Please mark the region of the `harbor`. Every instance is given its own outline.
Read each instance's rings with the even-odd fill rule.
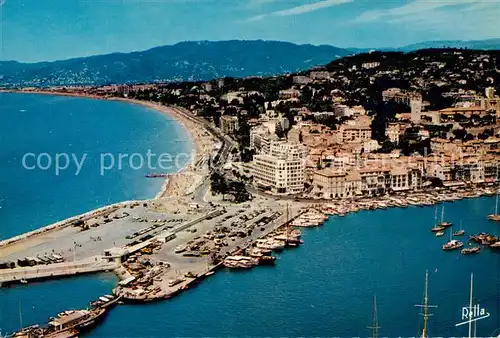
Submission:
[[[402,196],[390,196],[376,199],[359,199],[348,204],[292,202],[278,202],[263,198],[253,202],[237,206],[223,205],[216,207],[209,205],[191,205],[187,213],[173,212],[168,216],[157,201],[133,202],[122,207],[109,209],[109,213],[98,213],[82,222],[76,222],[72,218],[72,225],[53,229],[0,247],[0,253],[7,252],[2,258],[0,273],[4,286],[14,283],[26,283],[29,289],[31,281],[101,271],[114,271],[120,279],[112,293],[124,302],[138,303],[171,298],[192,287],[221,268],[244,270],[260,265],[279,265],[279,257],[284,249],[297,247],[308,240],[302,238],[302,231],[341,220],[352,214],[359,214],[380,209],[387,210],[393,208],[404,210],[409,207],[418,211],[423,205],[434,209],[424,233],[432,237],[428,229],[433,225],[436,205],[462,199],[474,201],[478,193],[493,196],[496,190],[486,188],[476,192],[457,191],[452,194],[424,193]],[[467,239],[482,246],[489,245],[494,250],[499,238],[486,227],[475,233],[465,224]],[[95,271],[78,270],[86,264],[95,267]],[[495,225],[485,214],[484,219],[488,224]],[[31,275],[26,271],[36,271],[36,275]],[[54,262],[46,262],[51,257]],[[436,243],[438,248],[443,244]]]
[[[454,324],[460,321],[461,306],[468,303],[468,292],[470,272],[475,274],[475,299],[491,312],[491,317],[478,325],[478,336],[490,336],[496,327],[496,286],[498,281],[497,252],[485,248],[478,256],[463,256],[459,251],[443,252],[441,246],[448,239],[434,237],[428,230],[434,219],[434,206],[421,208],[412,206],[407,208],[389,208],[385,210],[366,210],[341,216],[332,216],[320,226],[313,228],[300,228],[302,244],[295,248],[272,253],[276,258],[273,266],[257,266],[252,269],[221,268],[197,285],[166,301],[143,304],[122,304],[113,309],[102,324],[89,333],[90,337],[117,335],[133,336],[158,335],[156,324],[162,323],[162,330],[168,330],[170,336],[190,335],[236,335],[242,327],[252,335],[262,335],[265,330],[271,336],[285,335],[290,336],[304,335],[312,330],[315,335],[358,336],[369,334],[366,328],[371,320],[373,294],[377,295],[378,316],[381,336],[414,336],[422,327],[422,319],[414,305],[422,303],[425,270],[429,271],[429,304],[438,305],[429,319],[429,336],[467,336],[467,328],[455,328]],[[445,203],[447,219],[457,225],[462,218],[464,229],[472,235],[485,231],[500,235],[496,225],[483,217],[494,208],[494,197],[482,197]],[[25,290],[21,293],[30,294],[53,283],[70,285],[78,282],[79,278],[14,286],[6,291]],[[11,332],[19,323],[17,312],[18,298],[7,298],[5,304],[15,309],[11,316],[4,311],[4,319],[10,318],[11,325],[3,326],[5,332]],[[42,306],[43,302],[36,299],[33,303],[46,317],[66,308]],[[265,318],[283,313],[282,308],[288,309],[280,323],[270,323]],[[247,303],[248,296],[252,298],[252,306],[239,311]],[[26,324],[43,323],[29,320],[26,314],[23,319]],[[89,300],[107,292],[97,291]],[[217,318],[225,318],[223,328]],[[23,314],[28,311],[23,301]],[[252,315],[256,320],[243,320]],[[359,326],[351,325],[354,318]],[[291,325],[298,321],[304,325]],[[332,313],[339,314],[334,319]]]

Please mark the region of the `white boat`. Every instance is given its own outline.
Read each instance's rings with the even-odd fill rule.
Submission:
[[[499,222],[500,222],[500,215],[498,213],[498,208],[499,192],[497,192],[496,197],[495,209],[495,213],[493,214],[488,215],[488,219],[492,221]]]
[[[284,249],[285,245],[285,243],[281,241],[275,240],[258,240],[256,246],[257,248],[271,250],[280,250]]]

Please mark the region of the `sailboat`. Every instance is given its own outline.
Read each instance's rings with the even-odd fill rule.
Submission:
[[[372,321],[371,326],[366,327],[372,330],[372,338],[378,338],[378,329],[380,328],[378,325],[377,309],[376,300],[376,296],[374,296],[373,301],[373,308]]]
[[[453,239],[452,236],[453,232],[451,230],[450,232],[450,239],[447,243],[442,246],[442,250],[447,251],[448,251],[456,249],[463,247],[463,242]]]
[[[452,226],[452,224],[453,223],[444,221],[444,204],[442,207],[441,218],[441,222],[437,225],[443,227],[444,227],[444,228]]]
[[[495,209],[495,213],[493,214],[488,215],[488,219],[492,221],[499,222],[500,222],[500,215],[498,213],[498,205],[499,195],[499,191],[497,191],[496,198]]]
[[[434,305],[429,305],[428,302],[428,272],[426,269],[425,280],[424,302],[424,304],[419,304],[414,306],[423,308],[424,312],[420,314],[423,316],[424,320],[424,324],[421,335],[418,336],[421,338],[427,338],[428,336],[428,318],[433,315],[429,312],[429,308],[435,308],[438,306]]]
[[[445,228],[437,224],[438,215],[437,217],[438,210],[436,206],[435,211],[434,222],[435,226],[429,230],[433,231],[432,232],[438,233],[440,234],[439,236],[443,236],[441,235],[445,234],[441,232],[445,229]],[[438,235],[436,234],[437,237]]]
[[[473,273],[471,273],[470,286],[470,293],[468,311],[468,320],[455,324],[456,327],[468,324],[468,338],[472,338],[472,323],[474,323],[474,338],[476,337],[476,329],[477,321],[490,317],[490,314],[486,312],[479,312],[478,314],[477,308],[475,311],[475,307],[480,307],[477,305],[473,307]]]
[[[462,226],[462,220],[460,220],[460,230],[454,232],[453,235],[456,236],[460,236],[464,235],[465,231]]]

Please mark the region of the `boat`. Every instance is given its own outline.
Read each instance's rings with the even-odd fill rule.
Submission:
[[[440,232],[436,232],[435,235],[436,237],[440,237],[444,235],[444,232],[442,231],[438,231]]]
[[[444,229],[445,231],[445,227],[443,227],[439,225],[435,225],[434,227],[430,229],[431,232],[435,232],[438,233],[443,231]],[[437,212],[438,212],[437,207],[435,208],[434,223],[437,224],[437,217],[438,219]]]
[[[414,305],[423,309],[423,313],[421,313],[424,319],[423,329],[422,330],[422,334],[418,337],[423,338],[427,338],[428,336],[428,318],[433,315],[429,312],[429,308],[434,308],[438,307],[435,305],[429,305],[428,302],[428,272],[426,269],[425,279],[424,300],[423,304]]]
[[[495,210],[494,214],[492,214],[488,215],[488,219],[495,222],[500,222],[500,214],[498,214],[498,206],[499,194],[500,192],[498,190],[496,196]]]
[[[376,304],[376,296],[374,296],[373,301],[373,308],[372,321],[371,326],[366,327],[369,329],[371,329],[372,333],[372,338],[378,338],[378,331],[380,328],[378,325],[377,307]]]
[[[27,280],[23,278],[23,279],[20,280],[20,283],[25,284],[29,283],[28,282]]]
[[[264,249],[276,251],[280,251],[284,249],[285,245],[286,244],[282,241],[274,240],[268,240],[262,239],[257,241],[256,246],[256,247],[260,249]]]
[[[276,257],[273,256],[263,255],[257,258],[259,266],[260,265],[272,265],[275,263]]]
[[[63,337],[67,338],[76,336],[87,331],[98,323],[103,318],[109,308],[117,303],[121,297],[116,297],[107,295],[106,297],[100,297],[98,301],[92,303],[93,305],[89,309],[65,311],[61,313],[55,318],[51,318],[46,327],[41,327],[36,325],[24,328],[14,334],[13,337],[33,337],[58,338]]]
[[[456,249],[463,247],[463,242],[456,240],[450,240],[450,241],[443,245],[442,248],[444,251],[448,251]]]
[[[474,247],[461,249],[461,254],[463,255],[476,254],[480,252],[481,250],[481,248],[477,246]]]
[[[460,230],[455,231],[453,234],[453,236],[463,236],[465,234],[465,230],[462,227],[462,219],[460,222]]]
[[[251,268],[257,265],[258,265],[259,261],[255,258],[253,257],[241,256],[235,255],[237,256],[229,256],[224,259],[223,264],[224,266],[228,268],[239,269],[246,269]]]
[[[498,241],[494,243],[488,246],[491,248],[494,249],[500,249],[500,241]]]
[[[453,225],[451,224],[453,223],[444,221],[444,204],[442,207],[441,217],[441,221],[438,224],[438,226],[446,228],[447,227],[449,227]]]

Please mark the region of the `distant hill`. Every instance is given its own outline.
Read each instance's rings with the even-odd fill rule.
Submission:
[[[226,77],[267,76],[300,71],[327,64],[344,56],[368,52],[373,49],[353,48],[345,49],[327,45],[299,45],[287,42],[257,40],[253,41],[230,40],[214,42],[207,41],[185,42],[153,48],[145,51],[126,53],[117,53],[49,62],[29,63],[21,63],[14,61],[0,61],[0,86],[40,86],[97,85],[123,83],[141,83],[152,82],[209,80],[215,78]],[[412,51],[431,48],[460,48],[494,50],[500,50],[500,39],[465,41],[456,40],[448,41],[429,41],[397,48],[382,48],[377,50],[388,51]]]
[[[301,45],[285,42],[256,40],[252,41],[231,40],[216,42],[203,41],[195,42],[183,42],[172,45],[158,47],[139,52],[109,54],[50,62],[28,63],[21,63],[13,61],[0,61],[0,86],[48,86],[86,84],[96,85],[120,83],[159,82],[177,80],[207,80],[227,76],[235,77],[256,76],[266,76],[303,70],[322,65],[351,53],[347,50],[327,45],[316,46],[310,45]]]
[[[359,53],[364,53],[368,52],[372,50],[387,51],[404,51],[404,52],[420,50],[420,49],[441,48],[457,48],[479,50],[500,50],[500,37],[495,39],[477,40],[470,40],[466,41],[460,40],[446,40],[426,41],[422,42],[399,47],[375,48],[348,48],[349,51],[356,54]]]
[[[453,40],[429,41],[413,44],[408,45],[397,49],[405,52],[406,51],[412,51],[421,49],[436,48],[462,48],[478,50],[500,50],[500,39],[489,39],[485,40],[471,40],[467,41],[457,40]]]

